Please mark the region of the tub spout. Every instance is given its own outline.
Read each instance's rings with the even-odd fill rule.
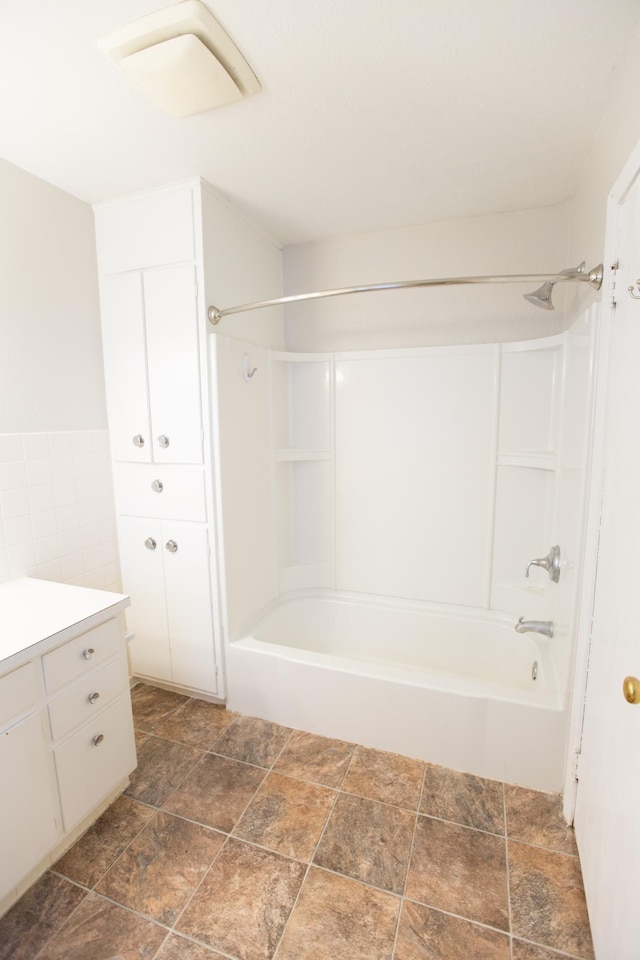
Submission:
[[[535,620],[525,621],[523,617],[520,617],[515,627],[517,633],[535,632],[543,635],[552,638],[554,633],[554,625],[553,621],[545,621]]]

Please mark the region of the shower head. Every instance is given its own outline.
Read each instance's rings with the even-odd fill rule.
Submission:
[[[547,281],[535,291],[531,293],[523,295],[526,300],[538,307],[548,310],[553,310],[555,309],[551,299],[554,285],[554,282]]]

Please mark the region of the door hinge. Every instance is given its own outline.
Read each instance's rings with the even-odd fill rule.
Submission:
[[[610,269],[609,294],[609,301],[610,305],[615,306],[617,303],[617,292],[616,288],[618,268],[619,265],[617,261],[615,263],[611,264]]]
[[[574,753],[574,778],[577,782],[580,778],[581,772],[581,766],[582,754],[580,749],[577,749]]]

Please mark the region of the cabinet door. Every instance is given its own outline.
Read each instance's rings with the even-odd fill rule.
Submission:
[[[126,614],[128,629],[136,634],[130,645],[131,665],[134,674],[160,680],[171,681],[171,660],[168,635],[163,572],[163,546],[161,525],[157,520],[128,517],[120,517],[118,523],[123,590],[131,596],[131,605]]]
[[[178,684],[203,690],[215,695],[217,691],[212,603],[207,529],[204,525],[175,522],[162,522],[163,551],[168,623],[171,648],[173,681]],[[166,548],[167,543],[178,548],[173,551]]]
[[[103,347],[106,389],[112,456],[114,460],[137,461],[151,461],[153,450],[149,409],[142,277],[139,272],[102,277],[100,287]]]
[[[151,414],[153,437],[153,458],[155,462],[172,463],[201,463],[203,451],[195,268],[191,266],[179,266],[146,271],[144,275],[144,291]]]
[[[4,788],[0,802],[1,821],[0,832],[0,901],[41,861],[56,844],[59,834],[55,813],[59,806],[54,790],[50,756],[44,736],[40,714],[36,711],[20,722],[0,733],[0,768]]]

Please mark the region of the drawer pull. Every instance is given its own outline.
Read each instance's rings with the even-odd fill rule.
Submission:
[[[88,696],[88,701],[90,704],[94,704],[99,698],[100,696],[99,692],[94,692]]]
[[[168,448],[170,444],[169,438],[165,435],[160,435],[157,439],[160,447],[164,449]]]
[[[164,485],[162,481],[157,479],[151,483],[151,487],[153,491],[161,493],[164,489]]]
[[[95,653],[95,652],[94,648],[86,648],[83,652],[82,656],[87,661],[91,659]]]
[[[132,437],[132,442],[135,447],[140,448],[144,447],[145,442],[143,436],[139,434]]]
[[[178,544],[173,540],[168,540],[165,546],[168,551],[172,553],[173,553],[177,552],[178,548]]]
[[[155,550],[157,546],[157,543],[154,538],[150,537],[144,541],[145,547],[150,550]]]
[[[98,746],[102,743],[104,739],[104,735],[102,734],[97,734],[99,735],[94,736],[92,741],[94,746]]]

